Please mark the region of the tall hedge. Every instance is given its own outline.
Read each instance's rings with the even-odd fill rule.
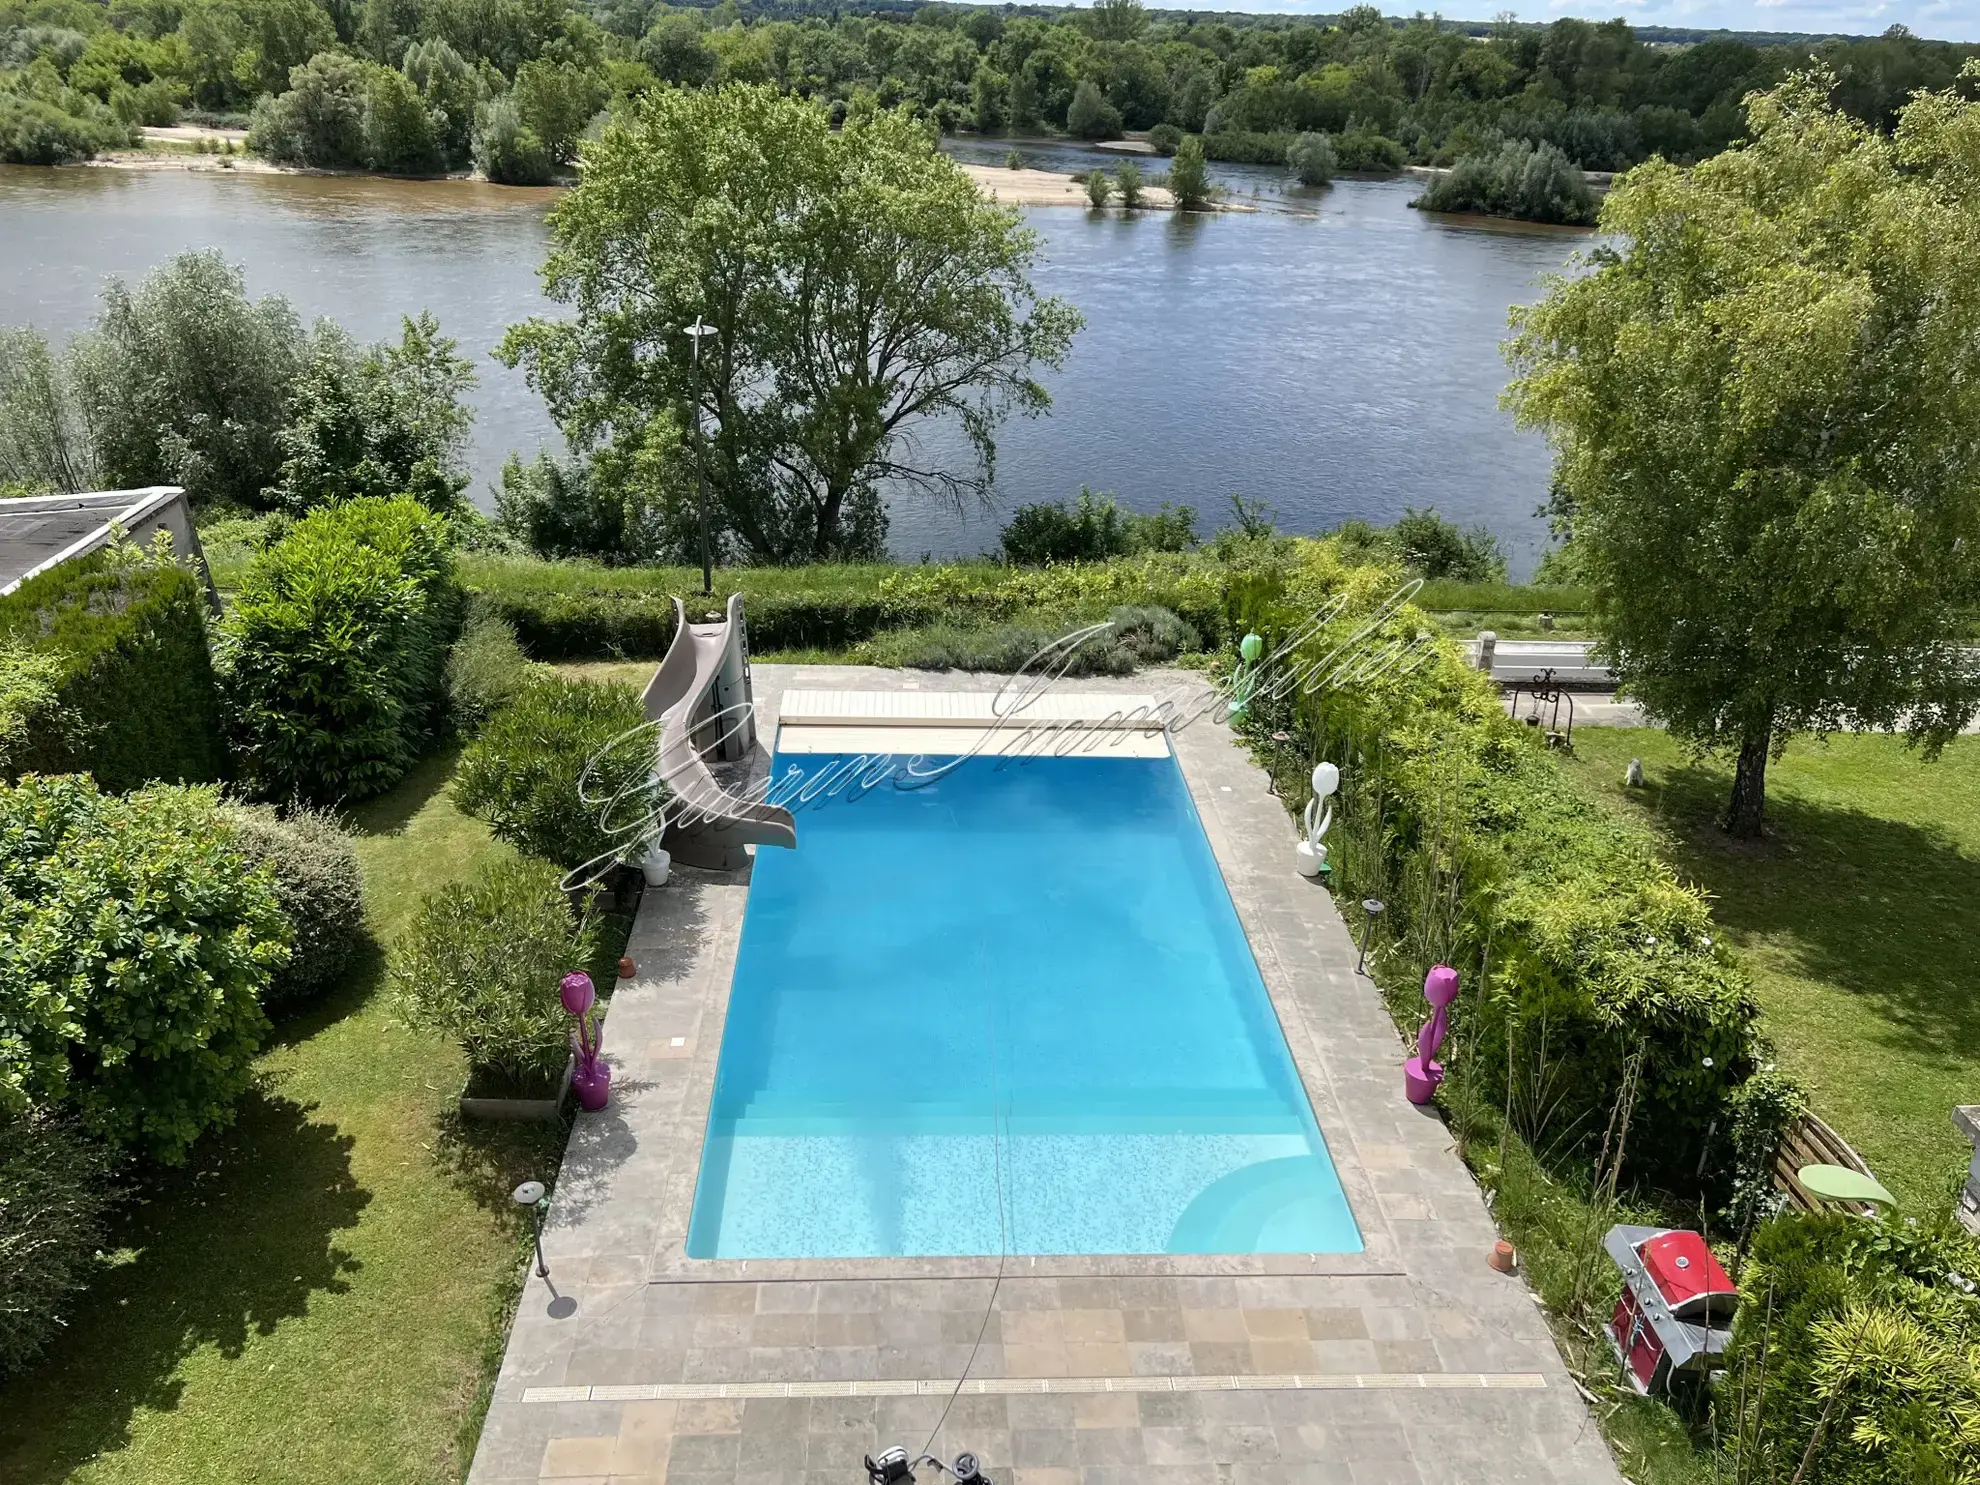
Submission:
[[[90,1133],[112,1145],[175,1164],[202,1133],[225,1124],[251,1077],[251,1060],[268,1025],[260,1006],[272,976],[288,959],[291,934],[270,873],[244,857],[211,789],[153,785],[125,796],[100,791],[84,776],[31,776],[0,788],[0,1119],[38,1108],[70,1108]]]
[[[0,649],[53,661],[46,698],[26,708],[5,748],[5,771],[10,778],[25,772],[90,772],[106,789],[124,791],[151,780],[209,783],[226,775],[226,760],[214,674],[208,651],[206,595],[202,583],[184,567],[118,560],[112,553],[98,552],[43,573],[0,601]]]
[[[1638,1175],[1690,1189],[1702,1162],[1727,1195],[1735,1172],[1734,1095],[1762,1062],[1757,1007],[1740,968],[1716,938],[1706,902],[1661,860],[1648,833],[1581,797],[1533,732],[1505,716],[1496,688],[1446,642],[1423,635],[1421,614],[1405,605],[1384,616],[1383,605],[1404,579],[1393,568],[1344,566],[1331,543],[1300,542],[1232,586],[1237,618],[1264,638],[1268,657],[1339,597],[1346,607],[1270,670],[1242,725],[1260,742],[1288,730],[1299,742],[1282,756],[1334,760],[1342,769],[1341,823],[1333,833],[1336,891],[1348,900],[1383,899],[1382,935],[1411,966],[1394,1009],[1407,1025],[1424,1007],[1412,987],[1438,958],[1466,972],[1454,1043],[1495,1102],[1511,1097],[1516,1123],[1540,1149],[1600,1143],[1632,1057],[1642,1055],[1627,1154]],[[1288,777],[1288,802],[1303,803],[1305,788]],[[1481,996],[1478,973],[1489,961],[1489,979]]]
[[[404,497],[360,499],[313,513],[254,561],[223,624],[219,652],[225,684],[226,719],[240,775],[252,791],[269,799],[333,803],[369,797],[395,784],[417,757],[441,716],[445,652],[458,627],[460,604],[445,520]]]

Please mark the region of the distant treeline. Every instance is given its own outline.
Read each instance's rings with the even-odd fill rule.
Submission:
[[[1333,18],[1213,16],[1148,11],[1134,0],[1109,0],[1078,10],[812,0],[689,8],[639,0],[8,0],[0,5],[0,157],[72,158],[145,124],[194,117],[243,119],[260,106],[261,146],[279,157],[413,173],[462,167],[473,154],[498,178],[538,177],[568,160],[590,118],[653,87],[765,82],[837,106],[911,106],[945,132],[1204,135],[1214,155],[1241,158],[1302,131],[1384,138],[1397,147],[1374,156],[1442,165],[1517,143],[1552,146],[1582,169],[1622,169],[1655,153],[1685,162],[1718,152],[1743,133],[1742,97],[1817,58],[1838,76],[1838,104],[1883,128],[1916,89],[1948,87],[1977,47],[1924,41],[1896,27],[1877,39],[1757,44],[1721,35],[1686,47],[1652,43],[1622,21],[1494,25],[1484,34],[1422,17],[1400,22],[1363,5]],[[270,113],[271,101],[300,88],[294,103]]]

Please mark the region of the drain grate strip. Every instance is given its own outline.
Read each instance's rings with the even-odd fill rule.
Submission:
[[[1464,1373],[1426,1373],[1123,1376],[1083,1378],[970,1378],[961,1384],[962,1395],[1031,1395],[1107,1393],[1184,1393],[1226,1391],[1483,1390],[1535,1390],[1547,1387],[1545,1375],[1530,1372]],[[525,1388],[521,1399],[526,1403],[615,1402],[674,1400],[946,1396],[958,1388],[955,1379],[603,1384]]]

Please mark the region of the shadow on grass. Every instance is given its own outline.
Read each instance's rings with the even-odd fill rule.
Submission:
[[[450,741],[439,746],[415,763],[405,776],[385,794],[352,807],[344,814],[347,827],[360,836],[385,836],[400,833],[433,796],[445,787],[456,767],[463,747],[458,741]]]
[[[353,1141],[291,1100],[257,1089],[242,1099],[234,1127],[197,1147],[189,1167],[147,1179],[124,1209],[115,1236],[120,1258],[99,1275],[65,1335],[36,1368],[0,1392],[0,1477],[14,1485],[55,1485],[94,1456],[128,1443],[134,1412],[177,1408],[184,1383],[173,1374],[184,1359],[207,1345],[232,1358],[241,1354],[250,1340],[306,1313],[315,1295],[342,1293],[359,1264],[337,1241],[337,1234],[354,1226],[371,1198],[355,1181],[349,1160]]]
[[[362,1010],[373,994],[385,984],[387,957],[374,935],[367,931],[360,934],[337,986],[316,1000],[289,1008],[273,1016],[273,1028],[264,1039],[262,1051],[302,1044],[334,1024]]]
[[[1889,1044],[1917,1057],[1962,1066],[1980,1057],[1980,999],[1964,992],[1959,982],[1976,949],[1974,905],[1980,898],[1980,862],[1963,853],[1948,833],[1774,792],[1768,802],[1769,835],[1758,844],[1733,840],[1716,825],[1730,781],[1721,769],[1679,764],[1661,772],[1639,796],[1640,806],[1660,818],[1674,842],[1673,866],[1714,894],[1713,916],[1733,932],[1769,936],[1788,948],[1796,973],[1835,985],[1866,1004],[1888,1030]]]

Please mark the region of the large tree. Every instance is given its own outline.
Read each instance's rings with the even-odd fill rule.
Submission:
[[[1745,837],[1762,829],[1766,764],[1795,732],[1899,728],[1932,753],[1980,706],[1980,678],[1964,647],[1980,589],[1980,106],[1949,93],[1918,95],[1886,138],[1830,106],[1830,77],[1801,76],[1749,100],[1750,142],[1688,170],[1653,160],[1619,181],[1600,214],[1610,240],[1530,310],[1515,313],[1509,352],[1520,373],[1508,396],[1522,422],[1545,430],[1556,449],[1556,504],[1593,591],[1600,642],[1621,682],[1683,742],[1737,758],[1725,827]]]
[[[711,92],[659,92],[585,148],[583,181],[552,213],[554,244],[543,274],[547,293],[574,315],[513,326],[498,354],[525,367],[575,448],[598,454],[601,471],[679,489],[696,408],[709,430],[708,473],[721,526],[752,560],[782,562],[876,553],[885,541],[881,486],[962,501],[987,492],[994,475],[994,429],[1012,411],[1033,415],[1050,405],[1033,369],[1059,366],[1081,321],[1067,305],[1037,296],[1028,278],[1037,245],[1014,212],[988,203],[910,118],[862,110],[834,133],[821,107],[762,88],[732,86]],[[923,455],[922,431],[939,420],[959,427],[975,454],[962,468]],[[685,328],[699,319],[712,326],[695,369]]]

